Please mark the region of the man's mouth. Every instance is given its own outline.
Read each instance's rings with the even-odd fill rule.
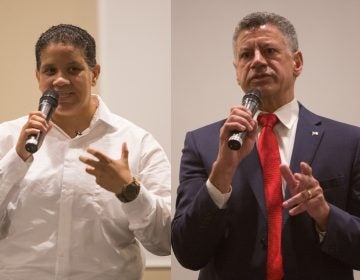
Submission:
[[[250,79],[253,80],[258,80],[265,79],[271,77],[270,75],[266,74],[262,74],[260,75],[255,75]]]

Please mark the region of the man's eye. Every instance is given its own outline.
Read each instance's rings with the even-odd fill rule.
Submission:
[[[275,48],[268,48],[266,49],[265,50],[266,54],[271,55],[275,54],[277,52]]]
[[[240,54],[239,58],[242,59],[247,59],[251,58],[251,53],[249,52],[244,52],[240,53]]]

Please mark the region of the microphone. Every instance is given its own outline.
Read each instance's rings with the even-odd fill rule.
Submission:
[[[256,89],[251,89],[248,93],[244,95],[242,101],[242,105],[244,106],[251,111],[251,115],[253,116],[256,112],[261,102],[261,94],[260,90]],[[234,131],[232,135],[228,140],[228,147],[233,150],[237,150],[240,149],[242,141],[243,141],[246,135],[246,131],[242,132],[236,131]]]
[[[45,91],[40,99],[39,104],[38,110],[42,112],[46,117],[46,121],[49,121],[58,104],[58,102],[59,94],[53,89],[49,89]],[[29,135],[26,141],[25,146],[26,151],[33,153],[37,152],[38,149],[45,135],[41,132],[40,132],[36,134]]]

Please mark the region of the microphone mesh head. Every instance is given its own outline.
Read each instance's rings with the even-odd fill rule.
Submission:
[[[52,105],[54,108],[57,107],[58,103],[59,96],[58,92],[53,89],[49,89],[45,91],[40,99],[40,103],[45,102],[46,102]]]
[[[245,103],[247,99],[251,99],[252,101],[258,103],[256,104],[260,104],[261,102],[261,91],[259,89],[253,88],[255,89],[252,89],[242,97],[244,98],[242,99],[243,103]]]

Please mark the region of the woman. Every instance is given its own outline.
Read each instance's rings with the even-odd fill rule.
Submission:
[[[41,111],[33,111],[28,116],[0,124],[0,228],[0,279],[111,279],[140,279],[143,271],[144,260],[137,239],[152,253],[159,255],[170,255],[170,166],[164,151],[150,134],[126,120],[110,112],[99,96],[91,94],[91,88],[95,85],[100,73],[100,67],[96,62],[96,46],[92,36],[77,26],[62,24],[50,28],[40,36],[36,44],[36,75],[40,91],[54,90],[59,93],[58,105],[49,124]],[[25,150],[27,137],[42,132],[45,136],[40,148],[34,155]],[[86,157],[84,150],[92,154]]]

